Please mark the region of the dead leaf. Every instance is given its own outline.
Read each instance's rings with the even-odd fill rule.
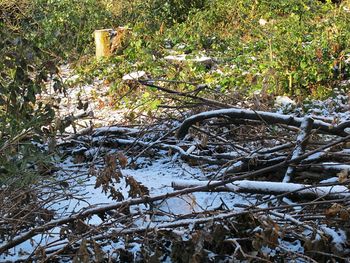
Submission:
[[[40,218],[41,218],[46,222],[50,221],[54,218],[55,212],[53,210],[45,209],[41,209],[41,211],[39,213]]]
[[[112,168],[110,169],[115,169],[117,168],[116,157],[115,155],[111,154],[107,155],[103,158],[105,159],[106,166]]]
[[[120,165],[123,169],[127,166],[128,162],[128,160],[126,156],[120,151],[117,153],[117,157]]]
[[[137,181],[131,176],[127,176],[125,180],[126,180],[126,185],[129,186],[130,186],[129,195],[129,196],[133,198],[140,197],[147,195],[149,195],[149,189]]]
[[[41,259],[40,262],[44,261],[45,258],[46,260],[47,255],[46,257],[46,252],[44,247],[40,246],[35,250],[35,256]]]
[[[90,230],[90,228],[85,222],[80,219],[79,219],[74,222],[74,228],[75,232],[80,234],[85,233]]]
[[[113,188],[110,188],[110,196],[111,196],[113,200],[121,201],[124,200],[124,197],[122,193]]]
[[[115,174],[114,172],[112,176],[118,184],[119,181],[120,183],[120,178],[124,177],[123,176],[123,175],[119,169],[115,171]]]
[[[337,174],[338,177],[338,181],[341,183],[343,183],[347,181],[348,179],[348,170],[346,169],[341,171]]]
[[[60,238],[64,239],[65,238],[67,237],[69,233],[69,229],[66,227],[61,227],[60,230],[59,234]]]
[[[87,157],[83,154],[78,154],[74,155],[73,163],[74,162],[75,164],[79,164],[85,162],[86,158]]]
[[[73,259],[73,263],[87,263],[91,262],[90,260],[90,256],[87,247],[87,243],[86,239],[83,239],[80,246]]]
[[[105,102],[103,100],[99,99],[98,100],[98,104],[97,108],[100,109],[101,109],[105,107]]]
[[[94,253],[95,259],[95,260],[97,263],[104,262],[105,256],[106,256],[105,254],[98,243],[96,241],[92,240]]]
[[[164,29],[165,27],[164,22],[162,22],[159,30],[159,34],[162,35],[164,33]]]
[[[343,206],[339,204],[335,203],[336,204],[333,204],[330,208],[326,209],[325,213],[326,217],[334,217],[342,210]]]
[[[97,176],[98,173],[95,166],[93,165],[89,167],[89,175],[92,176]]]
[[[350,214],[348,210],[344,209],[343,209],[339,212],[339,216],[342,220],[347,221],[350,219]]]

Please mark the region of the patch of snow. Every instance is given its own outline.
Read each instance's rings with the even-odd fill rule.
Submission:
[[[279,246],[283,248],[285,250],[290,252],[294,252],[302,254],[304,253],[304,249],[302,245],[300,240],[295,240],[294,242],[290,242],[280,239],[279,240]]]
[[[346,245],[347,241],[347,237],[345,231],[339,229],[337,231],[329,227],[324,225],[325,226],[320,226],[320,227],[325,234],[332,237],[332,242],[339,253],[340,252],[346,253],[346,251],[344,251],[344,246]]]
[[[125,81],[130,80],[138,80],[145,77],[146,76],[146,72],[144,71],[135,71],[137,72],[132,72],[123,76],[122,79],[123,80]]]
[[[213,62],[212,58],[205,56],[198,56],[193,58],[189,58],[189,56],[185,54],[182,54],[178,55],[170,55],[163,58],[166,60],[171,61],[175,61],[182,62],[187,61],[204,64],[212,64]]]
[[[279,107],[283,107],[294,106],[296,105],[296,102],[288,97],[289,96],[277,96],[275,99],[275,106]]]
[[[333,177],[331,178],[330,178],[320,181],[320,184],[335,183],[336,183],[340,180],[339,179],[338,177]]]

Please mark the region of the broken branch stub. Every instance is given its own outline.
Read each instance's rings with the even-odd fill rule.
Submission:
[[[306,146],[314,121],[313,119],[309,117],[305,117],[300,127],[300,132],[297,138],[296,145],[291,158],[292,160],[298,157],[304,153]],[[293,175],[295,171],[295,167],[291,166],[289,166],[287,170],[283,179],[283,183],[288,183]]]

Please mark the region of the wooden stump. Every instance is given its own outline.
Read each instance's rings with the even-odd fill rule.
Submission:
[[[95,39],[96,53],[96,58],[98,59],[104,57],[108,57],[111,55],[110,44],[110,35],[111,29],[103,29],[101,30],[95,30],[94,35]]]

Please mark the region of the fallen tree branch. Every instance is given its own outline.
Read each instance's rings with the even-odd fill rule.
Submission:
[[[335,162],[323,162],[325,163],[313,164],[302,164],[298,165],[295,167],[297,171],[302,171],[306,170],[311,172],[318,172],[318,173],[322,172],[326,172],[332,176],[333,176],[342,171],[350,171],[350,165],[348,164],[339,163]]]
[[[311,132],[314,121],[313,119],[309,117],[305,117],[303,121],[300,126],[300,130],[301,130],[297,138],[296,145],[291,158],[292,160],[304,153],[307,142],[307,140]],[[291,178],[295,171],[295,169],[293,166],[289,166],[286,172],[282,182],[287,183],[289,182]]]
[[[130,135],[134,135],[139,133],[140,131],[139,129],[133,128],[123,127],[113,126],[109,126],[107,127],[102,127],[94,129],[93,134],[94,137],[100,136],[113,135],[124,135],[122,134]]]
[[[181,190],[161,195],[153,196],[147,196],[140,198],[136,198],[110,204],[89,208],[82,211],[63,218],[52,220],[40,226],[31,229],[15,237],[8,241],[3,242],[0,246],[0,254],[28,240],[38,234],[68,223],[73,222],[78,219],[84,219],[90,216],[121,208],[126,208],[134,205],[145,204],[149,204],[156,201],[160,201],[170,197],[178,196],[195,192],[207,191],[211,189],[229,184],[235,181],[241,180],[256,176],[262,175],[276,170],[291,164],[296,164],[314,153],[328,148],[350,139],[350,134],[348,136],[341,138],[319,148],[298,157],[293,160],[288,161],[284,161],[278,164],[242,175],[233,177],[226,180],[205,185]]]
[[[233,183],[224,185],[213,189],[211,187],[210,191],[221,191],[244,192],[259,194],[284,194],[289,193],[296,194],[304,198],[314,198],[325,197],[334,199],[339,198],[343,198],[350,197],[350,193],[348,188],[344,186],[339,185],[331,186],[316,186],[292,183],[287,183],[264,181],[255,181],[244,180],[240,181],[234,181]],[[214,184],[221,181],[206,181],[184,180],[172,181],[172,186],[175,190],[179,190],[189,188]]]
[[[172,197],[178,196],[194,192],[202,191],[206,191],[210,189],[230,183],[237,180],[244,179],[250,176],[255,176],[263,174],[269,172],[286,165],[286,162],[279,163],[280,164],[256,171],[243,176],[239,176],[220,182],[214,183],[210,185],[201,186],[190,188],[152,197],[146,196],[142,198],[137,198],[106,205],[90,208],[69,216],[54,220],[37,227],[33,228],[30,230],[17,236],[6,242],[3,242],[0,246],[0,254],[4,253],[5,251],[22,243],[38,234],[59,226],[72,222],[79,219],[83,219],[88,217],[92,215],[103,213],[120,208],[124,208],[132,206],[132,205],[147,204],[157,201],[163,200],[167,198]]]
[[[204,120],[216,117],[227,117],[235,119],[242,119],[255,120],[262,121],[267,124],[282,124],[290,126],[299,127],[304,119],[290,115],[286,115],[275,113],[242,109],[236,109],[231,108],[227,109],[223,109],[204,112],[192,116],[184,120],[179,129],[177,133],[177,137],[181,139],[185,137],[188,132],[189,128],[196,123]],[[329,134],[337,135],[342,136],[347,136],[348,134],[344,129],[350,127],[350,122],[342,123],[336,126],[330,124],[319,120],[315,120],[312,126],[312,129],[317,129]]]
[[[111,143],[123,145],[137,145],[148,148],[155,148],[155,147],[166,150],[171,150],[178,153],[181,157],[213,164],[223,163],[223,161],[205,156],[200,156],[189,153],[180,147],[176,145],[174,145],[163,143],[159,141],[153,142],[145,142],[140,140],[118,139],[117,138],[113,139],[106,139],[106,138],[99,140],[99,138],[94,138],[93,143],[97,143],[101,142],[105,144]]]
[[[235,107],[232,105],[223,103],[213,100],[197,96],[198,95],[193,95],[189,93],[181,92],[168,89],[164,87],[159,86],[146,81],[139,81],[141,84],[150,87],[155,88],[159,90],[167,93],[189,98],[194,99],[207,104],[207,105],[211,105],[213,106],[222,108],[223,107],[227,108],[228,107]]]
[[[205,213],[201,214],[200,213],[200,217],[194,218],[189,218],[176,220],[172,222],[151,223],[146,226],[126,228],[119,227],[117,228],[110,228],[108,233],[101,234],[90,237],[94,240],[98,240],[109,239],[121,235],[136,234],[154,232],[154,231],[169,230],[178,227],[200,224],[204,224],[208,222],[218,221],[228,219],[237,216],[250,213],[253,214],[267,212],[277,217],[291,221],[298,225],[303,225],[307,229],[312,230],[316,230],[317,234],[322,235],[327,235],[333,238],[334,243],[336,243],[334,231],[333,229],[333,233],[328,227],[320,226],[320,229],[313,229],[309,226],[298,220],[289,215],[283,214],[285,213],[273,212],[276,210],[280,210],[289,209],[295,206],[311,206],[319,204],[332,203],[345,200],[329,200],[331,201],[326,201],[306,202],[298,204],[267,207],[253,206],[248,206],[244,208],[238,208],[234,211],[226,212],[221,212],[217,214],[207,216]]]
[[[332,239],[331,241],[335,247],[337,251],[343,251],[345,245],[343,241],[339,239],[339,236],[336,231],[326,226],[319,226],[318,225],[316,229],[315,228],[305,224],[305,223],[298,220],[293,217],[292,216],[285,213],[279,213],[274,211],[270,211],[271,214],[277,217],[284,219],[293,223],[298,226],[300,226],[313,232],[316,230],[319,235],[325,235],[331,237]]]

